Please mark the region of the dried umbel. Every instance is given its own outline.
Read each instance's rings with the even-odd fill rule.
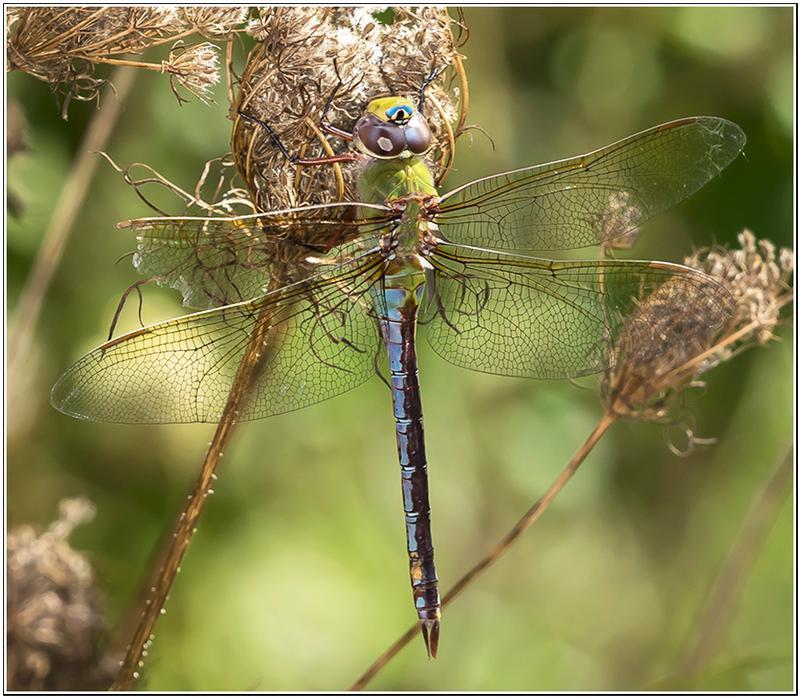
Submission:
[[[171,50],[168,58],[164,63],[164,72],[169,74],[174,92],[180,101],[184,101],[175,86],[181,86],[204,102],[209,103],[212,99],[212,89],[220,80],[218,49],[215,45],[206,42],[186,48],[179,41]]]
[[[746,333],[737,338],[737,344],[749,341],[764,344],[773,338],[773,330],[781,318],[781,309],[791,298],[791,280],[794,269],[794,252],[786,248],[777,249],[773,243],[766,239],[758,240],[750,230],[744,230],[737,237],[741,248],[737,250],[729,250],[719,247],[699,251],[685,260],[687,265],[702,270],[723,282],[735,299],[737,306],[735,325],[737,330],[747,329]]]
[[[735,351],[756,343],[762,344],[773,338],[773,331],[781,317],[781,309],[792,300],[790,281],[794,266],[794,254],[788,249],[777,250],[769,240],[757,240],[749,230],[738,235],[741,249],[729,250],[719,247],[700,251],[685,260],[686,265],[705,273],[674,278],[641,301],[622,327],[612,349],[612,366],[603,380],[603,394],[607,411],[614,416],[656,420],[664,420],[675,416],[673,409],[683,390],[709,369],[730,358]]]
[[[460,88],[454,83],[464,77],[451,28],[453,21],[444,8],[397,8],[389,19],[385,14],[375,15],[375,8],[282,7],[261,10],[259,18],[251,22],[249,32],[258,42],[249,55],[232,111],[233,120],[232,151],[239,170],[257,206],[264,211],[354,198],[356,167],[352,164],[300,168],[290,166],[265,129],[238,116],[239,110],[270,125],[290,152],[304,157],[331,155],[343,145],[320,132],[319,123],[326,101],[341,77],[341,84],[328,115],[328,121],[349,133],[369,100],[382,95],[394,94],[416,98],[423,81],[434,71],[442,71],[426,91],[427,116],[433,132],[433,145],[428,158],[438,182],[443,176],[452,157],[456,136],[463,125],[463,104],[459,103]]]
[[[91,566],[85,556],[72,549],[67,540],[74,527],[93,519],[95,509],[85,499],[62,500],[60,507],[60,518],[40,535],[30,526],[21,526],[9,531],[7,543],[7,617],[8,687],[13,690],[105,690],[110,684],[117,663],[101,654],[99,646],[105,634],[101,597],[94,584]]]
[[[200,56],[190,48],[160,63],[148,63],[129,60],[125,56],[139,54],[152,47],[176,42],[194,34],[216,39],[227,38],[233,31],[243,29],[247,19],[248,9],[239,7],[184,8],[171,6],[111,7],[44,7],[13,8],[7,12],[7,60],[9,70],[21,70],[49,83],[63,98],[63,115],[72,99],[91,100],[96,98],[105,80],[95,75],[96,64],[128,65],[169,74],[173,81],[183,85],[202,98],[207,97],[208,88],[219,80],[218,72],[210,71],[207,43],[203,51],[205,60],[187,60]]]
[[[603,382],[603,395],[608,412],[619,417],[633,417],[656,420],[666,417],[675,390],[707,367],[694,365],[693,360],[709,348],[730,320],[734,311],[733,299],[721,284],[709,276],[688,273],[685,277],[676,276],[639,302],[622,327],[612,350],[612,367],[607,373]]]

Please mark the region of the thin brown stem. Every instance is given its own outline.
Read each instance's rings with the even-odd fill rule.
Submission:
[[[456,54],[454,61],[454,66],[459,79],[459,83],[461,88],[460,101],[460,106],[459,119],[455,129],[455,137],[457,138],[465,131],[465,125],[469,107],[469,86],[467,76],[460,55]]]
[[[602,416],[589,436],[573,457],[546,491],[519,520],[514,526],[494,547],[453,585],[442,598],[442,607],[446,606],[460,594],[483,572],[495,563],[522,534],[527,529],[536,522],[575,473],[591,451],[617,418],[613,415],[607,413]],[[419,625],[414,624],[384,652],[372,664],[357,680],[349,690],[354,691],[363,690],[369,683],[400,650],[419,634]]]
[[[735,611],[735,607],[743,587],[790,488],[793,468],[793,450],[790,446],[785,456],[769,474],[760,490],[755,494],[734,541],[715,578],[706,599],[685,653],[679,662],[676,675],[684,679],[690,679],[698,674],[716,654],[724,638]]]
[[[32,269],[20,297],[10,334],[8,347],[9,363],[9,373],[13,376],[19,361],[26,359],[45,296],[62,256],[65,245],[85,198],[100,160],[97,156],[98,151],[104,150],[121,113],[121,107],[132,87],[136,74],[131,68],[119,68],[110,79],[116,90],[116,98],[104,100],[88,126],[74,163],[54,209],[50,222]]]
[[[442,156],[439,161],[440,173],[436,181],[437,186],[441,185],[449,172],[455,155],[456,142],[454,133],[452,127],[447,119],[446,113],[440,102],[436,99],[434,95],[430,95],[428,98],[439,114],[440,120],[444,127],[447,140],[447,146],[443,150]]]
[[[36,56],[39,57],[57,53],[62,50],[59,45],[63,45],[69,39],[70,39],[82,29],[101,17],[106,8],[100,8],[64,31],[53,35],[43,44],[37,46]],[[57,17],[53,21],[54,24],[62,19],[61,18],[71,12],[73,8],[67,8]]]
[[[305,121],[306,125],[314,132],[327,156],[332,159],[336,154],[325,136],[312,119],[306,116]],[[343,201],[344,197],[344,180],[340,163],[334,162],[332,166],[337,185],[337,201]],[[297,182],[295,186],[297,188]]]
[[[146,69],[162,73],[169,72],[167,66],[163,63],[157,64],[127,59],[117,59],[100,56],[93,56],[76,54],[75,58],[85,60],[89,62],[128,67]]]
[[[143,654],[154,638],[153,631],[158,618],[164,611],[168,596],[193,535],[216,476],[216,470],[224,450],[232,435],[240,414],[246,407],[252,387],[271,356],[270,309],[265,309],[258,320],[239,367],[221,417],[201,468],[199,476],[175,527],[172,537],[163,556],[158,572],[145,599],[139,622],[111,690],[129,690],[139,675]],[[282,285],[280,274],[276,274],[270,284],[270,290],[274,290]]]

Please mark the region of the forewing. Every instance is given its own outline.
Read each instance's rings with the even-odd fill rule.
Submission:
[[[174,288],[182,294],[184,305],[191,308],[212,308],[248,300],[265,293],[276,265],[293,261],[297,263],[309,254],[324,254],[339,245],[357,240],[368,241],[380,235],[390,224],[391,218],[384,208],[352,204],[336,204],[234,218],[203,218],[181,217],[136,219],[119,225],[136,231],[138,245],[132,261],[140,274],[153,279],[160,285]],[[302,277],[301,269],[294,268],[295,280]]]
[[[443,246],[430,258],[435,269],[426,317],[426,336],[433,349],[447,361],[466,368],[495,374],[550,379],[576,377],[599,372],[609,367],[614,346],[626,321],[635,311],[637,327],[647,327],[648,319],[643,313],[644,301],[668,285],[674,312],[707,323],[710,331],[725,324],[733,309],[730,294],[710,276],[680,265],[660,262],[619,261],[554,261]],[[626,341],[634,339],[629,325]]]
[[[442,196],[436,221],[444,238],[454,243],[514,251],[561,250],[625,241],[643,222],[694,193],[738,156],[745,144],[745,134],[735,123],[717,117],[692,117],[660,125],[588,154],[552,163],[525,168],[477,180]]]
[[[252,375],[250,397],[237,417],[238,421],[254,419],[298,409],[332,397],[358,386],[372,375],[379,343],[369,289],[381,279],[382,258],[370,253],[357,260],[250,301],[190,315],[137,330],[113,340],[90,352],[67,370],[52,390],[51,402],[62,412],[79,418],[102,422],[143,423],[218,422],[245,356],[258,359]]]

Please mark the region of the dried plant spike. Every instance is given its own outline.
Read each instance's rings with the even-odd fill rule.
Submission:
[[[432,70],[443,71],[425,92],[430,105],[426,113],[435,139],[428,161],[437,177],[443,174],[450,160],[457,126],[460,122],[459,88],[453,85],[456,64],[459,59],[451,29],[452,20],[444,8],[400,8],[391,11],[391,19],[370,7],[282,7],[261,9],[249,25],[249,33],[259,42],[250,53],[231,112],[234,120],[232,150],[237,167],[256,205],[264,211],[354,198],[357,167],[350,163],[330,167],[300,168],[292,167],[264,130],[237,115],[240,110],[272,126],[290,153],[311,157],[325,155],[331,146],[341,152],[344,143],[321,139],[315,128],[328,98],[341,77],[342,82],[329,111],[329,121],[348,133],[371,97],[395,93],[416,98],[421,84]]]

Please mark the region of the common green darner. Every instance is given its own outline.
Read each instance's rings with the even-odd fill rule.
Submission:
[[[718,117],[693,117],[665,123],[586,155],[481,178],[440,196],[423,158],[431,143],[420,94],[417,105],[403,96],[372,100],[351,133],[328,129],[354,142],[355,150],[330,158],[295,162],[311,165],[336,160],[362,160],[358,202],[319,205],[233,218],[144,218],[121,224],[137,232],[138,250],[133,261],[140,271],[182,291],[185,303],[199,312],[139,329],[106,342],[73,365],[53,387],[52,402],[59,410],[81,419],[127,423],[218,422],[247,351],[256,340],[258,365],[251,382],[250,398],[235,417],[242,422],[303,408],[354,388],[373,376],[387,353],[402,483],[411,584],[421,630],[430,654],[436,656],[439,635],[440,605],[431,533],[427,470],[415,343],[417,324],[423,325],[429,345],[443,358],[459,366],[496,374],[550,379],[583,376],[607,369],[619,327],[639,302],[667,284],[684,289],[686,299],[702,295],[711,325],[721,324],[730,311],[727,292],[701,273],[675,263],[638,261],[558,261],[520,254],[610,245],[626,238],[644,221],[695,192],[731,162],[743,148],[746,139],[739,126]],[[268,137],[282,147],[268,124],[260,123]],[[289,278],[281,288],[269,287],[273,278]]]

